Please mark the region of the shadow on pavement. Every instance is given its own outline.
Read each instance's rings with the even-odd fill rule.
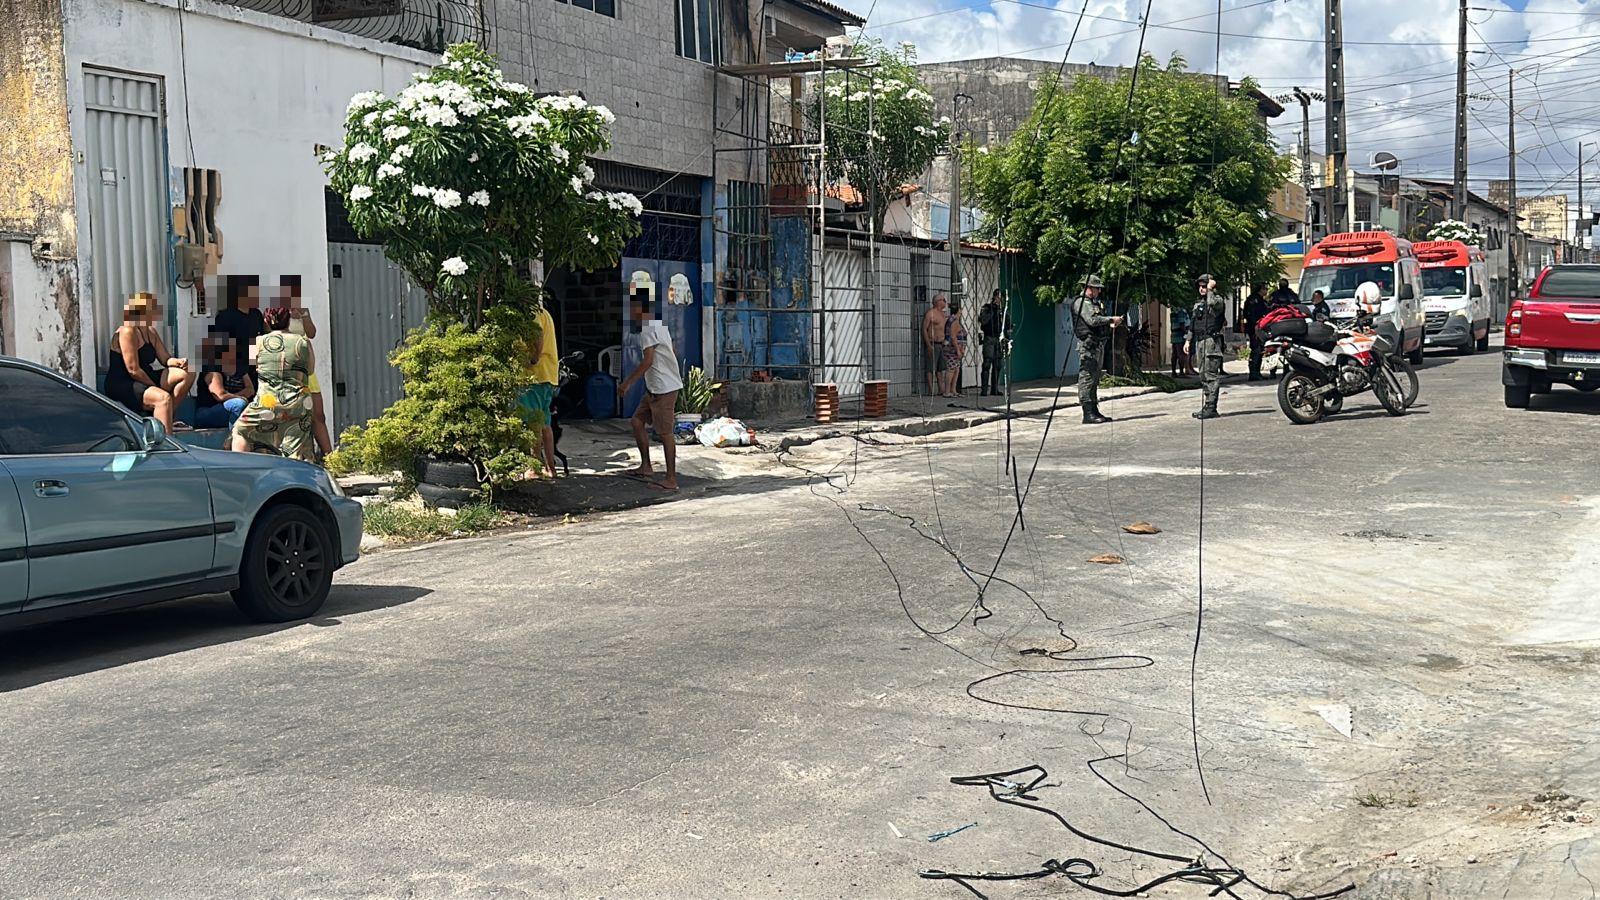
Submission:
[[[208,595],[118,612],[37,626],[0,634],[0,694],[60,679],[210,646],[238,641],[299,627],[341,625],[339,617],[400,606],[432,593],[427,589],[408,586],[341,584],[336,581],[320,614],[307,620],[275,624],[257,624],[247,621],[227,595]]]
[[[624,511],[699,496],[760,493],[796,486],[793,479],[776,476],[751,476],[715,479],[690,476],[680,472],[678,479],[680,489],[676,492],[667,492],[620,473],[577,473],[550,481],[526,483],[514,490],[498,496],[502,505],[515,512],[540,516]]]
[[[1564,390],[1558,387],[1547,394],[1536,394],[1530,400],[1530,405],[1522,412],[1541,413],[1562,413],[1586,415],[1600,415],[1600,392],[1585,393],[1572,390]]]

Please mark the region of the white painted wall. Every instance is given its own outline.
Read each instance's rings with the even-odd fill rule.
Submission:
[[[67,70],[74,145],[82,146],[85,124],[82,71],[85,65],[163,77],[169,172],[192,165],[220,171],[222,196],[217,222],[225,242],[220,274],[255,274],[267,285],[283,274],[301,274],[306,304],[321,329],[314,343],[329,421],[333,422],[333,405],[324,177],[313,147],[341,145],[345,108],[351,95],[364,90],[396,91],[438,59],[431,54],[350,36],[319,27],[202,0],[65,0]],[[195,357],[209,317],[194,317],[193,290],[178,289],[178,353]],[[84,327],[83,348],[103,368],[110,334],[118,324],[98,309]],[[87,297],[93,273],[86,191],[77,190],[80,262]],[[78,155],[77,183],[91,176]],[[173,288],[163,285],[151,287],[167,302]],[[168,192],[181,203],[181,183],[174,181]],[[210,297],[212,314],[221,298]]]

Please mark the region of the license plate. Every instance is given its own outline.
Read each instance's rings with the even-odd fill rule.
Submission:
[[[1600,364],[1600,352],[1570,352],[1563,352],[1562,358],[1564,363],[1593,364]]]

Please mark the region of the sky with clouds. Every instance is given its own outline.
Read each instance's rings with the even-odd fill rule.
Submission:
[[[1600,141],[1600,0],[1469,0],[1470,180],[1482,192],[1488,179],[1505,177],[1508,159],[1507,71],[1515,68],[1519,194],[1576,193],[1577,142]],[[1375,151],[1390,151],[1401,158],[1400,174],[1451,179],[1458,0],[1344,0],[1343,11],[1348,78],[1347,101],[1350,160],[1359,170]],[[1061,60],[1082,10],[1086,10],[1069,56],[1070,62],[1125,66],[1135,57],[1145,0],[1083,0],[846,0],[855,11],[868,17],[867,34],[892,42],[912,41],[924,62],[1003,56]],[[1323,0],[1222,0],[1220,70],[1232,78],[1254,77],[1269,95],[1287,94],[1295,85],[1320,91],[1324,86]],[[1217,0],[1153,0],[1145,49],[1160,59],[1180,52],[1194,70],[1217,71]],[[1585,148],[1586,200],[1600,199],[1600,147]],[[1298,104],[1273,123],[1284,146],[1293,146],[1301,125]],[[1323,106],[1313,103],[1311,131],[1314,152],[1323,149]]]

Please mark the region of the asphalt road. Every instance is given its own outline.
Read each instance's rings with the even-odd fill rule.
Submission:
[[[1294,427],[1277,412],[1270,385],[1231,385],[1202,437],[1194,394],[1145,396],[1106,405],[1116,424],[1086,429],[1070,414],[1017,421],[924,439],[833,440],[788,453],[755,488],[551,527],[374,555],[342,572],[323,618],[288,628],[243,627],[225,598],[208,598],[0,636],[0,897],[968,897],[958,885],[919,879],[918,870],[1025,872],[1050,859],[1088,859],[1101,886],[1123,890],[1183,867],[1125,847],[1233,863],[1261,885],[1304,893],[1355,885],[1357,897],[1589,897],[1600,872],[1588,797],[1600,797],[1595,667],[1600,664],[1598,398],[1559,389],[1526,412],[1503,409],[1495,356],[1429,359],[1413,413],[1392,419],[1368,396],[1319,426]],[[1049,772],[1032,796],[1105,846],[949,778],[1038,764]],[[1079,895],[1062,877],[980,886],[994,897]],[[1191,689],[1200,560],[1206,613]],[[1208,887],[1172,882],[1155,896],[1205,897]],[[1025,518],[995,566],[1024,490]],[[1160,535],[1122,534],[1137,519],[1158,525]],[[1008,438],[1021,474],[1014,484],[1004,461]]]

